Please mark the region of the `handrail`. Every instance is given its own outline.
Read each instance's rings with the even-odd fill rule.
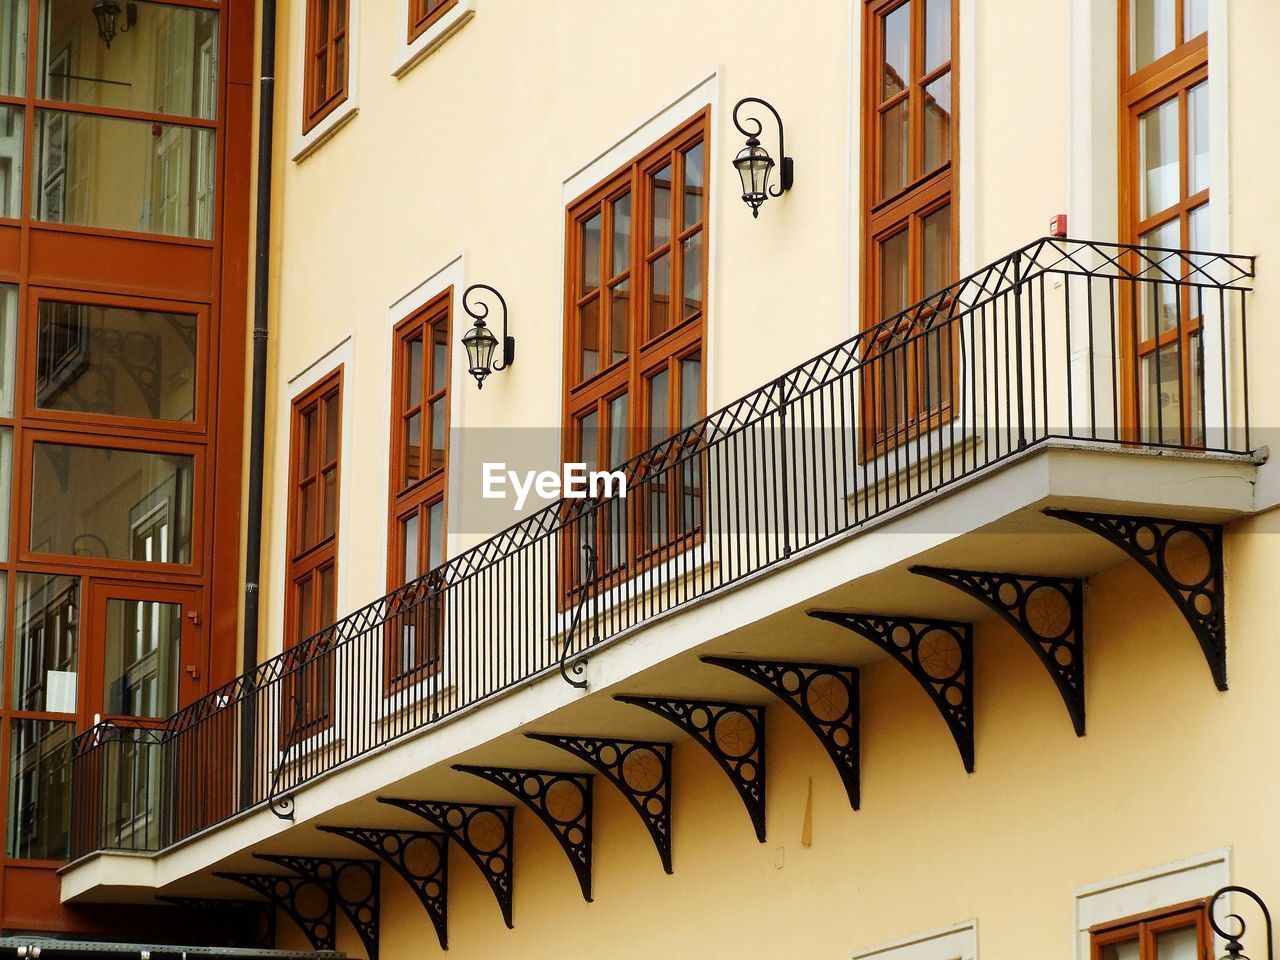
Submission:
[[[587,592],[592,592],[593,644],[636,626],[648,616],[705,595],[936,488],[994,464],[1024,445],[1060,435],[1128,445],[1248,452],[1245,297],[1254,276],[1254,257],[1047,238],[1034,241],[792,368],[621,465],[638,506],[604,498],[552,503],[195,701],[163,721],[163,744],[179,777],[185,750],[215,735],[231,751],[239,744],[215,727],[238,705],[253,701],[257,721],[237,715],[228,723],[254,725],[258,753],[272,754],[270,799],[358,756],[561,663],[575,644]],[[322,669],[352,680],[346,668],[378,673],[377,652],[390,642],[421,642],[418,618],[431,598],[454,630],[438,670],[407,693],[366,690],[337,710],[346,738],[319,760],[315,751],[294,762],[279,752],[284,687],[295,697]],[[1119,344],[1138,329],[1148,307],[1195,334],[1201,367],[1213,368],[1223,396],[1211,419],[1203,372],[1198,413],[1180,413],[1178,433],[1162,421],[1125,427],[1123,409],[1142,402],[1137,357],[1125,361]],[[536,629],[521,622],[489,649],[474,635],[483,593],[497,569],[521,583],[498,585],[509,603],[530,602]],[[122,739],[118,724],[101,724],[75,737],[72,760],[79,772],[90,769],[94,754]],[[593,570],[586,582],[562,586],[566,552],[578,551],[577,537],[591,540]],[[217,802],[209,815],[170,816],[180,834],[241,809],[240,802]],[[732,551],[692,566],[697,544],[708,553]],[[963,441],[967,433],[985,442],[981,456]],[[913,404],[926,413],[901,419]],[[250,806],[269,799],[258,789]]]

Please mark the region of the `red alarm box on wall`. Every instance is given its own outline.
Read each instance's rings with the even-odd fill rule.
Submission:
[[[1049,223],[1049,236],[1053,238],[1062,239],[1067,237],[1067,214],[1060,214],[1052,217]]]

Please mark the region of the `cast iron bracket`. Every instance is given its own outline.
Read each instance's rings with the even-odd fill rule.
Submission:
[[[729,778],[745,805],[759,841],[765,843],[765,712],[763,707],[745,704],[708,701],[695,701],[641,696],[615,695],[615,700],[641,707],[666,719],[686,732],[708,752]]]
[[[619,789],[640,816],[654,843],[666,873],[671,874],[671,748],[669,743],[537,734],[529,733],[526,737],[556,746],[590,764]]]
[[[1085,734],[1085,718],[1083,581],[1076,579],[915,566],[911,572],[947,583],[981,601],[998,614],[1023,637],[1045,666],[1063,698],[1077,736]]]
[[[442,949],[448,949],[447,936],[448,841],[446,834],[421,831],[402,831],[385,829],[320,826],[319,830],[347,839],[364,847],[378,856],[404,879],[417,896],[433,924]]]
[[[378,960],[380,915],[380,866],[379,861],[337,859],[287,855],[255,854],[256,858],[291,870],[302,877],[328,887],[331,893],[331,900],[349,919],[366,949],[369,960]]]
[[[1148,517],[1087,513],[1057,509],[1045,509],[1046,515],[1073,523],[1099,535],[1124,551],[1151,575],[1173,600],[1198,640],[1218,690],[1227,691],[1223,542],[1223,528],[1219,525]]]
[[[292,919],[316,951],[335,951],[336,904],[331,887],[310,878],[290,875],[226,872],[215,872],[214,876],[234,881],[259,893]]]
[[[502,805],[479,805],[434,801],[388,798],[378,797],[379,802],[407,810],[423,818],[444,832],[463,849],[484,875],[497,901],[508,929],[513,927],[512,910],[512,867],[514,847],[514,807]]]
[[[592,822],[593,776],[541,770],[497,768],[455,764],[453,769],[476,776],[504,789],[531,810],[553,834],[566,854],[575,873],[585,900],[592,902]]]
[[[975,760],[974,740],[973,667],[972,629],[970,624],[945,620],[912,618],[817,610],[809,612],[809,616],[841,626],[878,646],[901,664],[919,684],[934,704],[952,734],[966,771],[973,773]]]
[[[752,680],[777,696],[796,713],[816,736],[830,757],[844,785],[852,808],[858,810],[860,802],[859,673],[857,669],[837,665],[751,660],[704,656],[702,662],[725,668]]]

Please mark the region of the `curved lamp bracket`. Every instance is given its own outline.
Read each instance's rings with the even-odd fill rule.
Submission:
[[[1226,942],[1226,957],[1230,960],[1247,960],[1243,952],[1243,945],[1241,941],[1246,932],[1246,923],[1238,913],[1228,913],[1222,920],[1234,923],[1235,930],[1228,930],[1218,921],[1217,908],[1220,900],[1225,896],[1232,893],[1238,893],[1252,900],[1260,910],[1265,924],[1266,954],[1262,960],[1274,960],[1272,921],[1269,911],[1265,903],[1257,893],[1250,889],[1239,885],[1229,885],[1220,889],[1210,898],[1208,906],[1208,918],[1213,931]]]
[[[502,348],[500,356],[494,359],[491,368],[495,371],[506,369],[514,362],[515,352],[515,339],[508,333],[508,308],[505,299],[500,292],[490,285],[477,283],[470,286],[463,292],[462,305],[464,310],[479,326],[485,326],[490,313],[490,305],[477,295],[489,294],[496,299],[501,311],[501,322],[502,332],[500,342]]]
[[[794,182],[794,160],[785,152],[785,137],[784,124],[778,111],[767,101],[756,97],[747,97],[738,101],[733,110],[733,121],[737,130],[751,141],[758,143],[763,130],[763,122],[750,110],[746,111],[745,117],[741,116],[743,108],[753,104],[762,107],[772,115],[778,127],[778,146],[780,174],[780,183],[768,186],[768,193],[771,197],[778,198],[792,187]]]

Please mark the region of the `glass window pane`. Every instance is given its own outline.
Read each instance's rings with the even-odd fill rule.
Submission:
[[[906,88],[910,80],[910,67],[911,3],[907,1],[883,18],[883,62],[882,101],[890,98]]]
[[[703,304],[703,231],[700,231],[682,242],[683,252],[683,312],[682,319],[688,319],[701,311]]]
[[[904,229],[880,243],[880,315],[882,319],[896,315],[908,306],[909,290],[909,258],[908,231]]]
[[[79,629],[81,618],[79,578],[19,573],[17,577],[14,623],[15,655],[13,682],[14,709],[71,714],[76,709]]]
[[[12,507],[12,428],[0,426],[0,562],[8,562],[10,519]],[[0,637],[3,632],[3,615],[0,613]]]
[[[444,511],[444,504],[441,500],[428,508],[429,539],[428,544],[428,569],[435,569],[443,563]]]
[[[20,96],[24,93],[26,68],[28,12],[27,0],[0,0],[0,95]]]
[[[927,297],[941,290],[950,284],[953,278],[953,263],[950,207],[948,204],[923,219],[923,277],[924,287],[922,295]]]
[[[314,579],[310,573],[296,583],[296,624],[294,642],[299,643],[307,639],[316,633],[318,628],[315,622],[314,601]]]
[[[446,401],[442,399],[431,403],[431,445],[429,471],[435,471],[444,467],[445,449],[448,433],[447,425],[445,420],[446,408]]]
[[[701,363],[700,356],[694,355],[680,360],[680,428],[689,427],[701,418]]]
[[[37,120],[35,219],[44,221],[112,229],[209,239],[213,238],[215,134],[211,130],[162,123],[39,110]],[[101,161],[104,156],[113,158],[109,164]]]
[[[580,293],[584,294],[599,287],[600,278],[600,265],[602,232],[602,215],[597,212],[582,225],[582,288]]]
[[[900,193],[909,183],[909,96],[881,113],[880,117],[881,129],[881,199],[885,199]]]
[[[1178,289],[1160,269],[1152,268],[1147,271],[1147,275],[1156,282],[1139,284],[1140,311],[1142,316],[1142,340],[1150,339],[1157,324],[1161,332],[1172,329],[1177,325],[1178,313]],[[1180,227],[1177,218],[1141,236],[1140,243],[1145,246],[1179,249],[1180,245]]]
[[[1184,0],[1184,42],[1191,40],[1207,32],[1208,26],[1208,0]]]
[[[336,567],[331,564],[321,568],[319,575],[319,597],[321,621],[318,625],[318,629],[322,629],[334,623],[337,618],[336,609]]]
[[[580,435],[580,457],[589,472],[599,469],[599,429],[598,416],[594,411],[580,418],[578,423]]]
[[[11,758],[8,827],[8,855],[14,858],[45,860],[66,860],[69,850],[71,783],[71,745],[74,724],[54,721],[15,719],[12,723],[10,745]]]
[[[1176,930],[1161,932],[1156,935],[1156,960],[1197,960],[1199,955],[1197,930],[1193,925]]]
[[[8,284],[0,284],[0,417],[12,417],[14,410],[14,376],[18,298],[18,289],[16,285]]]
[[[76,0],[43,0],[39,87],[41,99],[213,120],[216,114],[218,81],[218,14],[214,11],[133,0],[120,4],[116,35],[108,46],[102,37],[92,4]]]
[[[671,198],[673,173],[671,164],[667,164],[651,176],[651,198],[652,242],[649,249],[654,250],[668,242],[671,236]]]
[[[626,358],[629,348],[630,322],[630,280],[622,280],[611,290],[610,325],[610,342],[613,363]]]
[[[951,8],[951,0],[927,0],[925,30],[925,64],[924,71],[926,75],[939,68],[951,58],[952,15]]]
[[[104,711],[107,715],[156,718],[167,717],[177,709],[182,625],[182,609],[181,604],[131,599],[109,599],[106,604],[105,638]]]
[[[423,572],[419,569],[420,523],[419,515],[416,511],[403,521],[401,525],[401,535],[403,546],[403,578],[406,583],[415,579]]]
[[[924,173],[929,174],[951,160],[951,73],[947,72],[924,88]]]
[[[700,143],[685,152],[683,159],[684,163],[684,196],[682,229],[687,229],[700,221],[703,216],[703,205],[705,192],[704,181],[704,145]]]
[[[20,217],[23,171],[23,148],[24,130],[23,111],[19,108],[0,103],[0,218],[16,218]]]
[[[590,301],[579,308],[580,368],[580,380],[586,380],[600,371],[599,297],[593,297]]]
[[[192,315],[43,300],[39,306],[35,390],[36,406],[45,409],[186,422],[195,420],[197,321]]]
[[[628,418],[628,395],[624,393],[609,401],[608,413],[610,428],[607,468],[612,468],[622,465],[629,457],[627,438]]]
[[[631,250],[631,196],[628,192],[612,204],[612,255],[611,276],[615,277],[629,269]]]
[[[449,353],[448,332],[446,323],[440,322],[431,327],[432,356],[431,389],[433,393],[448,389],[448,357]]]
[[[1118,943],[1108,945],[1101,948],[1101,960],[1140,960],[1140,953],[1139,942],[1136,938]]]
[[[1208,93],[1208,81],[1196,85],[1188,92],[1189,168],[1189,192],[1192,196],[1209,188],[1210,168],[1210,119]]]
[[[419,479],[421,474],[421,447],[422,413],[415,413],[405,422],[406,441],[404,461],[404,471],[403,484],[408,485]]]
[[[42,553],[185,564],[191,562],[193,460],[192,456],[45,443],[34,444],[31,531],[32,550]]]
[[[1179,119],[1178,102],[1176,96],[1139,116],[1139,132],[1140,218],[1145,219],[1162,211],[1177,203],[1180,195]]]
[[[338,458],[338,451],[340,439],[340,420],[341,406],[339,397],[335,395],[322,400],[325,414],[324,435],[325,439],[324,450],[324,464],[333,464]]]
[[[1176,44],[1176,0],[1130,0],[1130,59],[1132,72],[1141,69],[1173,50]]]
[[[656,445],[671,436],[669,405],[669,394],[668,373],[664,370],[649,379],[648,383],[649,391],[648,415],[649,445]]]
[[[419,336],[409,341],[405,363],[407,364],[407,396],[405,409],[411,409],[417,407],[423,400],[423,384],[422,380],[423,366],[423,339]]]
[[[671,324],[670,313],[671,288],[670,253],[664,253],[650,264],[650,288],[649,337],[654,338],[666,331]]]

